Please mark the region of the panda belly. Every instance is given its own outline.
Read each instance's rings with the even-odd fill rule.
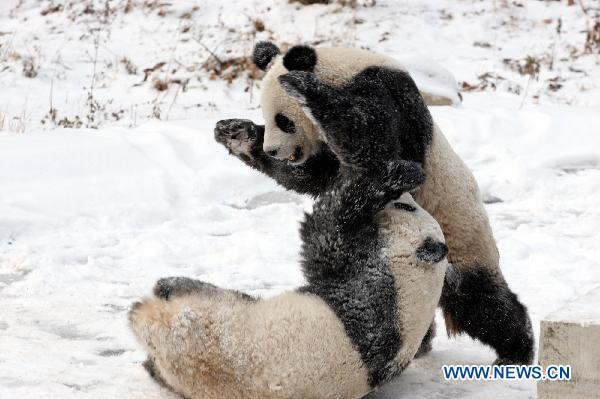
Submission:
[[[435,125],[432,140],[426,152],[424,168],[428,179],[416,192],[414,197],[418,204],[431,214],[441,226],[449,249],[448,261],[461,269],[477,266],[495,270],[499,268],[499,255],[488,217],[484,208],[478,186],[470,170],[453,150],[437,125]]]
[[[431,264],[418,260],[414,252],[428,236],[436,241],[444,242],[444,237],[438,223],[425,211],[417,205],[409,194],[404,194],[397,203],[407,204],[413,207],[413,211],[399,211],[394,203],[389,204],[378,216],[378,224],[380,228],[380,236],[387,244],[383,249],[385,257],[389,264],[389,269],[394,278],[394,282],[397,295],[396,324],[402,341],[401,347],[392,363],[401,371],[411,361],[418,349],[434,317],[441,293],[447,266],[446,260]],[[421,220],[417,223],[411,221],[410,216]]]

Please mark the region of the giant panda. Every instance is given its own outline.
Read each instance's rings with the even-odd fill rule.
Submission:
[[[380,157],[395,156],[422,164],[427,178],[426,182],[413,193],[417,203],[433,216],[442,227],[449,249],[449,261],[460,270],[461,284],[445,287],[440,302],[449,335],[465,333],[496,350],[496,364],[528,364],[533,360],[534,342],[531,324],[526,308],[510,289],[500,270],[498,252],[487,215],[474,176],[454,151],[434,121],[415,84],[405,69],[391,58],[361,49],[295,46],[283,55],[273,43],[261,42],[254,47],[253,62],[266,72],[261,84],[261,106],[265,124],[257,125],[248,120],[234,119],[219,121],[215,129],[215,139],[243,162],[273,178],[286,188],[318,197],[338,179],[341,162],[332,152],[324,132],[331,130],[343,130],[350,141],[364,135],[374,143]],[[429,333],[422,345],[425,352],[430,348],[429,339],[434,335]],[[355,157],[362,157],[361,149],[356,147]]]
[[[403,371],[415,355],[434,315],[446,274],[447,265],[444,238],[438,223],[414,201],[408,192],[423,182],[424,174],[418,163],[403,160],[367,161],[372,154],[365,150],[367,158],[356,160],[344,140],[332,140],[338,159],[344,160],[340,178],[315,201],[312,214],[306,214],[300,230],[302,241],[302,266],[307,284],[296,290],[263,300],[196,280],[181,277],[160,279],[154,288],[154,297],[135,304],[130,312],[130,323],[134,333],[150,355],[145,365],[156,380],[187,398],[194,399],[228,398],[349,399],[361,397]]]

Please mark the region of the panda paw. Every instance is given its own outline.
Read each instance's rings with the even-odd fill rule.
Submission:
[[[153,294],[157,297],[166,300],[168,300],[174,296],[178,289],[178,283],[176,277],[170,277],[166,278],[162,278],[157,281],[153,289]]]
[[[224,146],[230,153],[248,164],[252,164],[253,155],[253,151],[262,148],[263,132],[259,126],[255,125],[252,121],[244,119],[229,119],[217,121],[214,131],[214,136],[216,141]]]
[[[302,71],[292,71],[279,77],[278,80],[281,86],[286,93],[297,101],[303,106],[307,106],[308,97],[312,95],[318,95],[319,88],[321,84],[313,73]]]
[[[425,179],[425,175],[421,166],[415,162],[402,160],[400,161],[391,161],[386,164],[383,171],[381,184],[386,188],[391,191],[393,196],[412,190],[422,184]]]
[[[178,296],[193,294],[202,295],[217,295],[221,290],[217,287],[209,283],[185,277],[167,277],[165,278],[160,278],[156,283],[153,289],[153,294],[157,297],[168,301]]]

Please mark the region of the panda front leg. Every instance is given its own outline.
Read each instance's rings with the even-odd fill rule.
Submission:
[[[339,161],[325,146],[316,154],[310,157],[303,163],[299,165],[292,165],[286,161],[273,158],[267,155],[263,150],[264,131],[265,127],[261,125],[256,125],[252,121],[244,119],[228,119],[217,122],[214,131],[215,140],[226,148],[230,154],[238,158],[247,165],[265,174],[287,189],[316,197],[329,187],[337,175],[339,166]]]
[[[344,165],[356,168],[371,169],[381,163],[399,158],[399,147],[400,139],[397,126],[400,115],[387,93],[384,83],[375,76],[364,77],[370,88],[368,92],[364,89],[360,94],[352,84],[339,88],[331,86],[318,79],[314,73],[302,71],[292,71],[278,78],[283,90],[300,104],[305,112],[317,126],[322,139],[336,155]]]
[[[216,297],[226,295],[231,295],[247,301],[252,301],[256,299],[249,295],[235,290],[224,289],[203,281],[184,277],[166,277],[158,280],[153,288],[153,292],[156,297],[167,300],[187,295],[207,296]]]
[[[339,272],[341,268],[352,267],[356,262],[356,257],[363,257],[365,250],[359,243],[362,239],[365,246],[372,246],[377,236],[377,227],[374,221],[374,216],[391,201],[416,188],[426,179],[420,164],[410,161],[390,161],[383,168],[355,173],[343,169],[344,177],[337,182],[332,189],[320,196],[314,204],[312,214],[307,214],[300,230],[303,246],[302,255],[304,259],[303,270],[308,282],[317,282],[334,272]]]

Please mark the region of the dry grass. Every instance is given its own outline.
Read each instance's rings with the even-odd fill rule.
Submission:
[[[592,28],[588,30],[586,35],[585,50],[586,53],[591,53],[600,54],[600,17],[595,22]]]
[[[121,57],[120,62],[124,67],[126,71],[129,75],[136,75],[138,72],[137,66],[127,57]]]
[[[213,56],[208,59],[203,65],[203,69],[209,73],[209,80],[223,79],[229,83],[240,77],[245,77],[246,79],[255,80],[261,77],[263,72],[261,71],[255,66],[250,57],[236,57],[225,60],[221,60]]]

